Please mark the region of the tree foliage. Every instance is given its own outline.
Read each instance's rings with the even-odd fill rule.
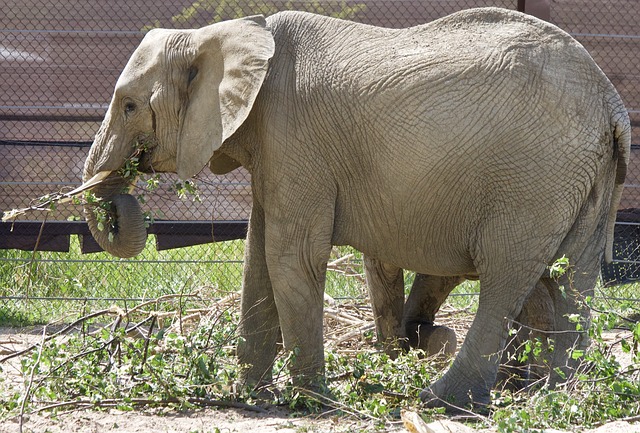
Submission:
[[[284,1],[262,1],[251,0],[247,1],[235,0],[196,0],[172,18],[173,22],[182,24],[192,22],[201,16],[206,17],[207,22],[211,23],[253,15],[260,14],[268,16],[282,10],[294,10],[310,12],[342,19],[353,19],[357,14],[365,9],[366,5],[362,3],[353,3],[342,0],[326,1],[294,1],[290,0]]]

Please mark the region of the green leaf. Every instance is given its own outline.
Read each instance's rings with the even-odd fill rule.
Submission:
[[[208,380],[212,379],[211,378],[208,367],[206,362],[207,358],[207,356],[203,354],[197,358],[197,365],[198,369],[203,376]]]
[[[623,338],[620,343],[621,343],[621,347],[624,353],[630,353],[632,348],[631,347],[631,346],[627,340]]]
[[[554,279],[558,279],[565,274],[569,267],[569,259],[564,255],[555,261],[549,268],[550,273],[550,277]]]
[[[574,349],[571,353],[571,358],[574,360],[576,360],[584,357],[585,353],[585,351],[581,349]]]
[[[557,367],[553,371],[561,377],[559,378],[566,379],[566,375],[564,371],[561,368]]]
[[[363,382],[365,383],[361,383],[361,386],[364,391],[371,394],[376,393],[380,393],[384,391],[384,386],[381,384],[377,383],[373,383]]]

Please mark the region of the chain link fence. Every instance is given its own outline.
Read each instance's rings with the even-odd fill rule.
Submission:
[[[19,208],[48,193],[68,190],[80,184],[82,168],[88,149],[106,111],[116,81],[126,62],[147,30],[154,27],[191,28],[222,20],[261,13],[267,15],[290,9],[304,10],[385,27],[406,27],[427,22],[465,8],[491,6],[522,10],[547,19],[574,35],[588,49],[622,95],[633,122],[633,138],[640,135],[640,5],[634,0],[599,1],[595,0],[346,0],[273,1],[257,0],[116,0],[104,2],[79,0],[5,0],[0,21],[0,210]],[[27,301],[36,318],[45,314],[53,303],[60,302],[61,311],[68,311],[71,299],[83,307],[88,302],[124,302],[172,293],[199,291],[204,297],[237,290],[241,284],[243,240],[251,204],[249,176],[242,168],[222,177],[204,173],[199,176],[199,201],[191,196],[181,199],[175,178],[165,177],[156,191],[145,195],[148,209],[157,211],[149,231],[153,236],[142,255],[132,260],[120,260],[101,253],[88,232],[79,207],[72,204],[61,205],[53,212],[26,215],[16,222],[0,224],[0,297],[10,301],[0,311],[0,322],[24,319],[16,316]],[[603,268],[605,280],[625,281],[638,279],[639,241],[637,209],[640,205],[640,173],[635,145],[627,188],[624,195],[616,249],[617,264]],[[334,270],[335,279],[330,274],[328,291],[337,296],[358,296],[362,291],[361,264],[350,251],[335,249],[336,258],[349,266]],[[346,273],[358,277],[350,280],[338,275]]]

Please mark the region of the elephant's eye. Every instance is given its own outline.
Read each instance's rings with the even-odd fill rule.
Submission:
[[[126,115],[130,115],[131,114],[135,111],[136,107],[135,103],[129,101],[125,103],[124,107],[124,111]]]
[[[194,80],[198,73],[198,69],[194,66],[192,66],[189,70],[188,80],[188,84],[189,84]]]

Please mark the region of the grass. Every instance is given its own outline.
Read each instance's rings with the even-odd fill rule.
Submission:
[[[114,303],[123,307],[137,300],[155,298],[168,294],[200,292],[203,297],[218,296],[225,292],[238,290],[241,279],[244,242],[238,241],[156,252],[151,237],[142,255],[130,260],[119,260],[105,253],[82,255],[77,237],[72,237],[70,253],[43,252],[33,253],[14,250],[0,252],[0,296],[26,297],[5,303],[0,309],[0,322],[26,319],[34,323],[45,323],[65,313],[88,308],[104,308]],[[69,298],[77,300],[62,300],[54,298]],[[55,299],[41,299],[50,297]]]
[[[240,240],[201,245],[172,250],[156,251],[152,236],[148,241],[147,246],[140,256],[126,260],[116,259],[105,252],[86,255],[81,254],[78,238],[73,235],[69,253],[46,252],[35,253],[16,250],[0,250],[0,297],[10,297],[0,308],[0,325],[20,325],[50,322],[66,314],[74,314],[87,309],[105,308],[112,304],[123,307],[143,299],[153,299],[167,294],[184,293],[198,293],[205,298],[218,298],[240,290],[243,267],[244,241]],[[355,255],[340,269],[327,272],[326,293],[336,298],[360,298],[365,292],[359,255]],[[346,250],[336,251],[341,256],[353,253]],[[354,277],[344,277],[345,272]]]
[[[49,322],[90,309],[105,308],[113,304],[126,308],[130,303],[176,293],[196,293],[205,298],[218,298],[240,290],[243,266],[244,240],[230,241],[157,252],[152,236],[142,254],[134,259],[124,260],[116,259],[106,253],[81,254],[79,240],[72,235],[70,253],[0,250],[0,297],[10,297],[0,307],[0,325],[23,325]],[[326,293],[337,299],[365,298],[366,292],[360,253],[350,248],[335,248],[331,260],[341,259],[339,267],[329,267],[326,284]],[[609,287],[597,286],[594,306],[598,309],[631,315],[637,312],[637,300],[640,296],[640,283]],[[447,302],[453,308],[475,307],[480,286],[476,281],[465,281],[453,291]],[[407,272],[405,276],[407,294],[413,280],[413,273]]]

